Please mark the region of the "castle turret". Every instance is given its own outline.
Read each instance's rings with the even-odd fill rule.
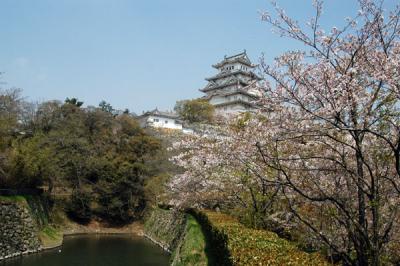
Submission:
[[[260,93],[253,93],[258,91],[258,82],[263,79],[253,72],[257,66],[257,65],[252,64],[245,50],[244,52],[233,56],[226,57],[220,62],[212,66],[219,71],[219,73],[206,79],[208,83],[206,87],[200,90],[206,94],[203,98],[207,99],[212,105],[214,105],[218,114],[226,114],[250,111],[254,111],[258,109],[255,103],[260,96]]]

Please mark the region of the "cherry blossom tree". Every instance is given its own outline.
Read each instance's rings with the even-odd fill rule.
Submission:
[[[171,187],[179,196],[180,203],[189,205],[223,201],[266,213],[274,199],[284,200],[287,207],[308,232],[328,248],[332,258],[336,257],[348,265],[381,265],[383,256],[390,253],[390,247],[399,240],[400,172],[400,116],[399,112],[400,88],[400,6],[389,12],[384,11],[384,1],[359,0],[360,10],[354,18],[346,20],[346,25],[341,28],[333,28],[327,33],[321,29],[319,22],[322,12],[322,1],[314,1],[315,15],[306,26],[302,27],[275,4],[273,15],[264,12],[261,17],[281,35],[299,41],[307,47],[302,51],[290,51],[275,59],[272,65],[262,60],[262,69],[268,78],[265,87],[266,93],[262,100],[263,113],[251,118],[240,117],[235,121],[222,126],[219,135],[193,136],[176,145],[183,152],[175,158],[177,164],[185,168],[185,173],[172,180]]]
[[[203,207],[212,207],[216,205],[237,206],[246,209],[252,209],[252,213],[261,213],[265,215],[275,196],[271,196],[270,192],[275,190],[277,195],[276,187],[278,184],[273,177],[267,181],[265,172],[272,169],[266,167],[255,143],[265,143],[266,136],[263,122],[252,118],[248,115],[244,115],[230,122],[220,124],[217,131],[202,135],[195,135],[189,136],[174,144],[174,149],[182,151],[172,159],[176,164],[185,169],[184,173],[175,177],[169,185],[174,193],[174,198],[177,204],[183,207],[191,207],[197,205]]]
[[[272,80],[275,86],[268,86],[268,95],[264,98],[265,107],[273,111],[281,129],[275,140],[276,146],[272,151],[259,146],[260,152],[266,159],[266,163],[281,173],[282,180],[287,183],[283,193],[294,192],[316,207],[322,208],[328,206],[339,214],[334,215],[336,226],[343,228],[341,249],[332,236],[320,231],[316,223],[299,212],[295,200],[289,200],[293,213],[349,264],[368,265],[379,265],[382,249],[389,240],[395,221],[398,217],[400,129],[399,118],[400,75],[399,6],[392,12],[385,14],[382,1],[365,1],[359,1],[360,11],[356,18],[347,20],[347,24],[342,29],[334,28],[327,34],[318,26],[322,11],[322,2],[315,0],[316,15],[309,23],[311,30],[303,29],[281,9],[275,5],[276,19],[264,13],[262,18],[274,27],[280,34],[301,42],[310,48],[304,51],[289,52],[277,58],[273,66],[263,64],[264,71]],[[358,258],[354,262],[350,255],[350,249],[355,251]],[[349,250],[342,249],[347,245]]]

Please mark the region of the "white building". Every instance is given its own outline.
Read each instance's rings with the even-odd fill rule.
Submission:
[[[182,130],[183,128],[182,122],[179,120],[179,116],[177,114],[170,112],[164,112],[160,111],[156,109],[152,111],[149,111],[137,117],[142,127],[147,127],[162,128],[171,129]]]
[[[220,72],[212,77],[206,79],[208,82],[207,86],[199,91],[206,94],[203,98],[208,100],[215,107],[216,113],[222,115],[231,114],[235,114],[240,112],[253,111],[257,110],[257,105],[254,103],[259,99],[262,94],[262,90],[260,88],[259,81],[263,79],[253,72],[257,65],[252,64],[245,51],[242,53],[228,57],[227,56],[219,63],[212,66]]]

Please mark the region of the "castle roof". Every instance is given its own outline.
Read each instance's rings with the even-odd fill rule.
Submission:
[[[225,92],[216,90],[214,93],[211,93],[203,97],[203,99],[210,99],[214,96],[221,96],[225,97],[235,95],[245,95],[249,97],[254,99],[258,99],[262,96],[263,92],[263,90],[259,85],[258,87],[257,81],[254,81],[244,87],[235,89],[234,91]]]
[[[233,71],[223,71],[219,73],[218,74],[208,78],[206,78],[207,81],[211,81],[223,78],[228,76],[240,74],[251,77],[253,79],[261,80],[263,79],[253,72],[249,71],[244,71],[240,69],[237,69]]]
[[[157,108],[151,111],[148,111],[139,116],[139,118],[145,117],[148,116],[156,116],[166,118],[174,119],[178,120],[179,119],[179,115],[173,112],[169,112],[159,111]]]
[[[248,92],[242,89],[238,89],[232,92],[220,93],[222,92],[217,92],[213,94],[206,95],[201,98],[206,99],[210,99],[215,96],[219,96],[226,97],[234,95],[244,95],[254,99],[255,100],[259,98],[258,96]]]
[[[206,92],[214,90],[228,86],[238,84],[240,84],[244,86],[247,86],[251,83],[238,77],[234,75],[232,75],[227,79],[220,83],[217,82],[211,79],[205,88],[199,91]]]
[[[227,102],[216,104],[213,106],[217,107],[221,107],[233,105],[239,104],[250,107],[255,108],[259,107],[255,104],[256,103],[246,101],[239,99],[236,100]]]
[[[254,67],[257,65],[252,64],[247,54],[245,49],[244,52],[231,56],[227,57],[226,55],[222,61],[212,66],[215,68],[219,68],[227,64],[236,63],[240,63],[246,65],[250,67]]]

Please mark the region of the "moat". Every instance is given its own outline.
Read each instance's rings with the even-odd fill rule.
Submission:
[[[0,262],[0,266],[51,266],[55,265],[60,266],[68,266],[72,265],[77,266],[138,266],[147,265],[160,266],[169,265],[169,255],[157,246],[145,239],[140,237],[128,235],[82,235],[80,236],[69,236],[64,239],[64,243],[62,247],[39,253]]]

